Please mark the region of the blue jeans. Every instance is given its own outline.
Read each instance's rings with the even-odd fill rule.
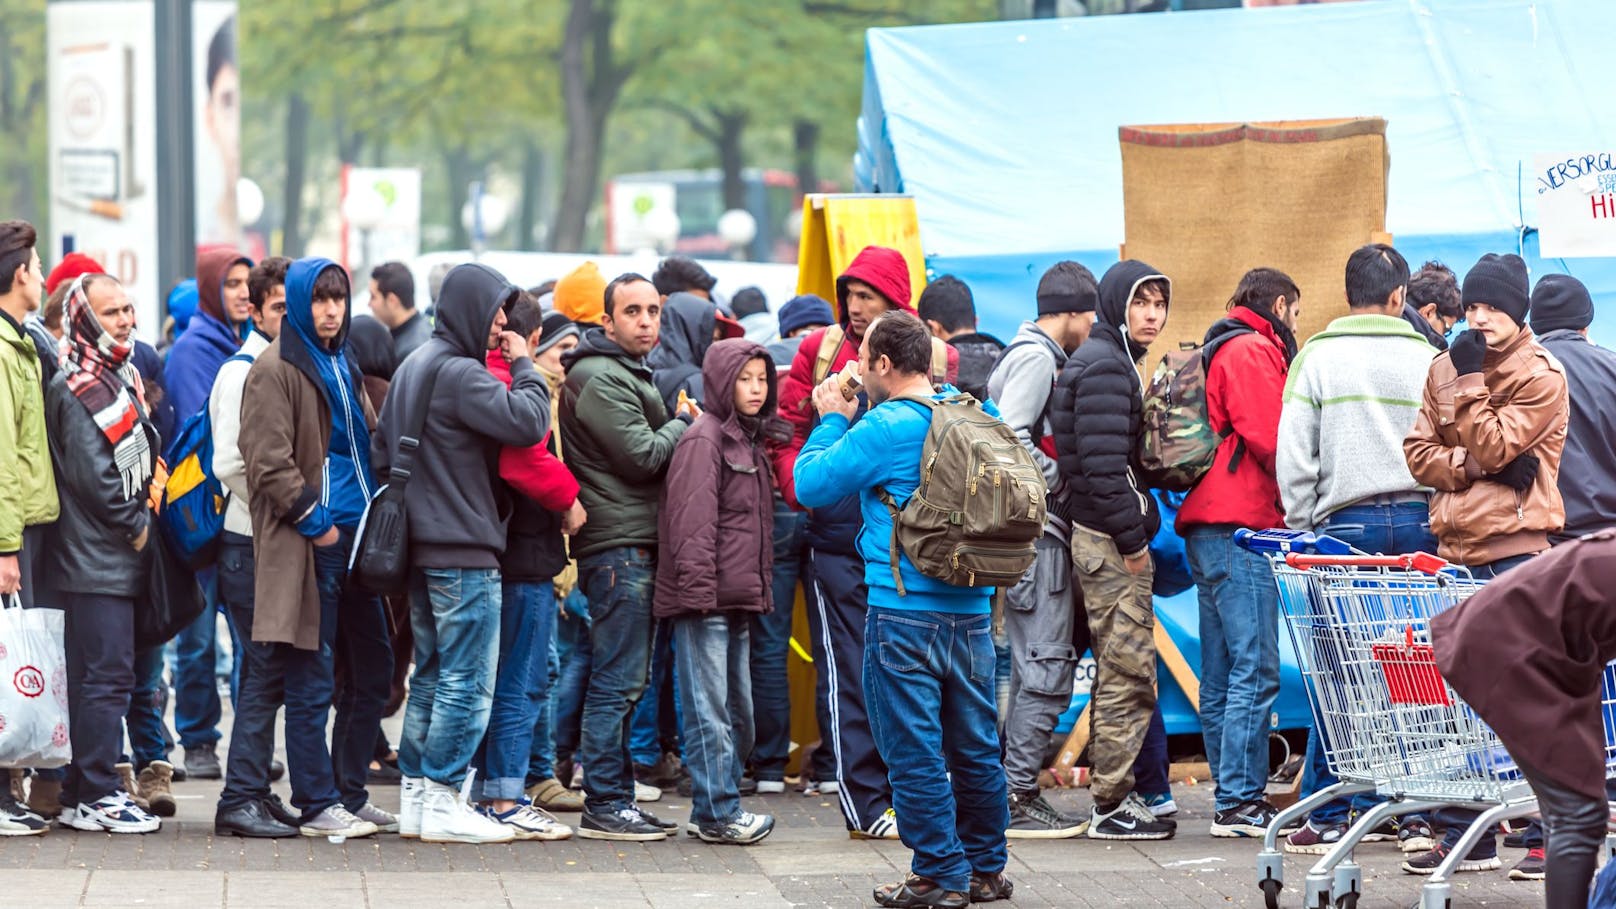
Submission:
[[[491,709],[499,653],[502,588],[498,569],[429,568],[419,571],[411,596],[411,623],[415,646],[415,665],[399,749],[401,774],[459,788],[486,730]]]
[[[543,669],[545,680],[545,695],[539,702],[535,718],[526,779],[528,785],[555,777],[555,734],[553,720],[554,695],[560,676],[560,663],[555,634],[551,633]],[[553,584],[551,588],[553,599],[554,591]]]
[[[549,687],[548,659],[555,620],[554,586],[551,582],[505,582],[500,622],[498,667],[491,711],[477,763],[482,769],[482,798],[489,800],[516,800],[523,794],[526,774],[532,756],[535,727],[541,704],[548,696]]]
[[[868,610],[863,668],[864,692],[870,728],[890,775],[893,803],[903,844],[913,851],[911,871],[952,891],[967,891],[971,872],[994,873],[1004,870],[1007,859],[1008,796],[996,726],[995,663],[990,616],[887,609],[871,605]]]
[[[646,692],[637,705],[631,723],[629,746],[634,764],[655,765],[664,752],[679,753],[679,738],[680,722],[677,689],[678,682],[674,656],[674,638],[671,623],[666,620],[655,620],[651,648],[651,660]]]
[[[1420,552],[1436,553],[1437,542],[1431,532],[1427,503],[1409,502],[1394,504],[1371,504],[1347,506],[1330,514],[1318,530],[1371,554],[1398,555]],[[1358,794],[1347,800],[1339,799],[1314,810],[1309,817],[1316,828],[1346,823],[1349,818],[1377,804],[1381,799],[1373,794]],[[1310,731],[1306,763],[1301,792],[1304,797],[1336,783],[1338,779],[1330,772],[1324,748],[1320,745],[1316,731]]]
[[[168,689],[164,679],[164,655],[162,645],[136,652],[135,663],[135,685],[126,719],[127,731],[132,758],[137,772],[157,760],[167,761],[174,742],[168,730],[164,717],[168,700]]]
[[[219,726],[222,716],[222,707],[218,690],[218,651],[217,616],[221,608],[217,590],[217,568],[209,567],[197,573],[207,604],[201,615],[176,636],[173,673],[175,709],[175,729],[181,745],[187,749],[218,742],[221,737]],[[240,634],[225,612],[232,640],[233,667],[231,673],[232,702],[236,699],[240,662]]]
[[[752,710],[751,671],[749,656],[749,616],[738,612],[674,618],[675,652],[682,684],[679,689],[683,716],[691,720],[684,730],[684,760],[692,781],[691,822],[704,825],[729,821],[741,813],[739,783],[755,738]]]
[[[555,638],[560,659],[560,674],[551,694],[552,760],[574,760],[580,747],[582,715],[592,668],[592,647],[587,616],[587,602],[576,589],[567,599],[582,601],[585,614],[581,617],[573,614],[570,606],[567,616],[558,623]],[[552,776],[556,773],[553,762],[549,764],[530,764],[529,781],[536,782],[546,778],[535,775],[541,770]],[[563,779],[561,783],[570,785],[570,780]]]
[[[787,670],[796,595],[806,553],[804,531],[807,516],[776,499],[773,522],[774,542],[772,586],[774,610],[767,614],[751,614],[750,625],[752,715],[755,723],[756,739],[750,763],[757,780],[782,782],[791,747],[789,680]]]
[[[1264,798],[1268,772],[1268,740],[1270,714],[1279,690],[1278,622],[1279,609],[1277,588],[1268,559],[1235,546],[1231,526],[1195,526],[1185,539],[1187,553],[1198,592],[1201,642],[1201,717],[1206,751],[1216,785],[1215,809],[1222,811]]]
[[[579,559],[580,581],[590,604],[592,667],[582,716],[580,752],[585,772],[586,811],[593,814],[610,813],[633,805],[634,776],[628,742],[633,711],[646,689],[653,631],[652,600],[656,564],[654,551],[640,547],[617,547]]]

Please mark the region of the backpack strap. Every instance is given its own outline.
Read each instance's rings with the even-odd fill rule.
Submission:
[[[1203,344],[1202,357],[1202,369],[1209,375],[1213,357],[1226,343],[1244,335],[1256,334],[1255,330],[1245,325],[1241,326],[1220,335]],[[1235,473],[1246,452],[1246,446],[1243,438],[1237,438],[1237,443],[1227,465],[1227,472]],[[1220,442],[1235,433],[1232,424],[1217,432]]]
[[[438,376],[450,357],[444,356],[430,366],[421,397],[411,403],[403,433],[399,439],[398,451],[389,470],[389,482],[402,488],[407,485],[415,454],[419,447]]]
[[[950,345],[934,336],[931,340],[931,380],[934,387],[940,387],[947,383],[947,357]]]
[[[906,596],[906,588],[901,577],[900,562],[900,547],[897,534],[897,526],[901,511],[897,504],[894,496],[884,487],[876,487],[877,498],[886,506],[891,514],[893,525],[890,537],[890,553],[891,569],[898,595]],[[941,402],[932,398],[913,395],[905,395],[887,399],[891,401],[902,401],[924,405],[929,413],[933,413]]]
[[[822,337],[816,355],[813,371],[813,385],[817,386],[828,376],[835,358],[845,338],[845,330],[839,323],[827,327]]]

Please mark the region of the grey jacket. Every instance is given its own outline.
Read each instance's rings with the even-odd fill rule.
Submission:
[[[1064,502],[1067,485],[1053,455],[1053,431],[1049,419],[1049,404],[1055,380],[1068,358],[1067,352],[1032,320],[1022,324],[987,379],[987,394],[997,406],[1002,419],[1017,435],[1043,473],[1048,489],[1048,529],[1064,537],[1069,530],[1068,519],[1058,512],[1057,505]]]
[[[432,339],[397,369],[372,440],[372,464],[379,480],[388,481],[411,406],[423,395],[430,371],[439,369],[406,492],[413,565],[423,568],[498,568],[513,505],[497,473],[500,446],[529,447],[541,443],[550,427],[550,401],[547,382],[527,357],[511,363],[512,384],[508,389],[486,366],[487,340],[496,311],[520,291],[494,269],[472,263],[454,268],[443,282]]]
[[[1558,486],[1565,508],[1565,526],[1562,532],[1549,535],[1552,543],[1560,543],[1616,525],[1616,453],[1611,442],[1616,439],[1616,352],[1595,344],[1573,329],[1549,330],[1537,339],[1564,366],[1570,401],[1568,432],[1558,477]]]

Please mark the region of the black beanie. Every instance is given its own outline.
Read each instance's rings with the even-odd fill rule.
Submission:
[[[1539,335],[1558,329],[1580,330],[1589,326],[1593,320],[1594,310],[1590,293],[1581,281],[1569,275],[1551,273],[1539,280],[1531,295],[1530,319],[1532,331]]]
[[[1064,260],[1050,267],[1041,278],[1037,290],[1038,316],[1072,312],[1080,313],[1096,311],[1098,303],[1098,283],[1091,271],[1076,261]]]
[[[1527,267],[1520,256],[1512,254],[1485,254],[1465,276],[1462,287],[1462,304],[1467,307],[1476,303],[1486,304],[1509,315],[1518,326],[1525,326],[1530,301],[1529,296],[1530,287]]]

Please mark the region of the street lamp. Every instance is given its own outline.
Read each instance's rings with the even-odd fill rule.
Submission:
[[[488,238],[499,234],[507,223],[510,212],[510,205],[503,197],[487,193],[481,181],[471,183],[468,199],[461,211],[461,222],[470,237],[474,258],[479,258],[486,248]]]
[[[743,209],[736,208],[725,211],[717,220],[717,232],[730,251],[732,256],[743,260],[748,258],[748,247],[757,236],[758,226],[756,219],[751,213]]]
[[[382,225],[387,215],[388,203],[369,182],[351,186],[342,206],[343,218],[358,231],[360,239],[359,256],[359,266],[352,269],[352,274],[360,274],[370,263],[371,257],[370,242],[372,232]]]
[[[243,228],[254,226],[263,215],[266,201],[261,187],[251,178],[242,177],[237,180],[236,188],[237,210],[240,223]]]
[[[681,228],[680,217],[669,207],[658,207],[652,209],[643,216],[642,228],[655,246],[658,253],[665,254],[673,250],[680,234]]]

